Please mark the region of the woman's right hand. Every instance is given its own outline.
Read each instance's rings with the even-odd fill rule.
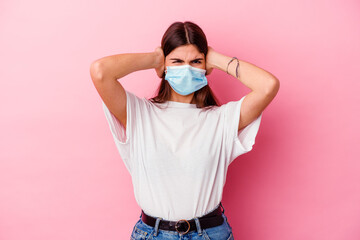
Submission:
[[[165,67],[165,59],[163,51],[163,50],[160,46],[156,48],[154,52],[156,53],[155,66],[155,70],[160,79],[162,77],[164,73]]]

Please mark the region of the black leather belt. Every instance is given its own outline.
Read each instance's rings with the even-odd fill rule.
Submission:
[[[172,231],[176,231],[182,234],[186,234],[190,231],[197,230],[195,221],[194,219],[188,220],[182,219],[178,221],[174,221],[160,220],[159,225],[159,229]],[[204,229],[213,227],[218,226],[222,224],[224,220],[222,216],[223,211],[221,209],[222,204],[219,204],[218,208],[217,208],[211,212],[203,216],[198,218],[200,223],[201,229]],[[153,217],[145,214],[143,210],[142,209],[142,213],[141,218],[143,222],[150,226],[155,227],[156,222],[156,218]]]

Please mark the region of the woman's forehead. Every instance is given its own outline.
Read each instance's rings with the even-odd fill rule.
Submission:
[[[185,46],[181,46],[174,49],[168,56],[174,58],[192,58],[203,57],[204,54],[199,52],[197,48],[195,46],[191,45],[187,45]]]

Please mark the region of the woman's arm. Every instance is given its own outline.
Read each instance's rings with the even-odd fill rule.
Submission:
[[[146,69],[155,68],[157,63],[156,61],[157,59],[158,53],[154,51],[155,52],[141,53],[126,53],[108,56],[99,59],[95,61],[91,64],[90,72],[92,77],[98,79],[112,79],[112,80],[121,78],[133,72]]]
[[[162,62],[161,54],[157,48],[154,52],[144,53],[126,53],[108,56],[99,59],[93,62],[90,67],[90,74],[95,87],[106,106],[116,117],[126,129],[127,110],[126,112],[126,93],[124,87],[116,80],[133,72],[153,68],[158,69],[162,67],[161,60]]]
[[[270,103],[276,95],[280,86],[279,80],[273,75],[265,70],[245,61],[239,60],[238,75],[238,80],[253,91],[247,94],[242,103],[238,131],[244,128],[259,116]],[[227,56],[215,51],[210,47],[206,58],[207,64],[207,68],[210,69],[215,68],[226,72],[228,64],[232,57]],[[236,78],[236,74],[237,60],[235,59],[229,64],[228,71],[229,73]]]

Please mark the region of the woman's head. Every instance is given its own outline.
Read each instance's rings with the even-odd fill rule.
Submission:
[[[175,22],[171,24],[164,34],[161,43],[161,47],[163,51],[165,59],[165,66],[177,66],[187,64],[197,68],[206,69],[206,57],[208,50],[207,40],[205,34],[199,26],[192,22],[187,21],[185,22]],[[194,92],[193,100],[199,108],[215,105],[218,106],[217,101],[208,84],[202,88]],[[172,90],[170,84],[165,79],[165,71],[162,76],[162,79],[158,89],[158,95],[150,100],[161,103],[167,101],[171,98],[171,94]]]

